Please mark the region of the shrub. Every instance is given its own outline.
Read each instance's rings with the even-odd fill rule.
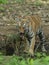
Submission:
[[[34,2],[34,5],[39,6],[41,6],[43,4],[39,1],[41,0],[38,0]]]
[[[19,57],[14,55],[14,56],[8,56],[7,58],[8,58],[6,61],[6,63],[3,63],[6,56],[4,57],[3,56],[0,56],[0,63],[2,65],[2,62],[4,65],[49,65],[49,56],[43,57],[42,58],[32,59],[31,58],[27,58],[27,59],[24,58],[23,57]],[[10,58],[10,59],[9,58]],[[9,59],[9,60],[8,60]]]
[[[17,3],[21,3],[21,4],[25,3],[25,0],[16,0]]]
[[[5,4],[9,2],[6,0],[0,0],[0,4]]]

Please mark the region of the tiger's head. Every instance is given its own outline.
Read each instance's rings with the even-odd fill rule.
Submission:
[[[20,37],[22,37],[23,38],[25,34],[25,30],[27,29],[28,31],[28,25],[26,19],[22,19],[21,21],[17,22],[17,25],[18,31],[20,35]]]

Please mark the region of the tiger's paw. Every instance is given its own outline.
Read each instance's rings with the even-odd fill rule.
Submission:
[[[33,56],[34,56],[34,53],[32,49],[30,49],[29,52],[30,55]]]

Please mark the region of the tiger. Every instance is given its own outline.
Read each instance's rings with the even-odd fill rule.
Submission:
[[[41,42],[42,41],[42,44],[44,49],[44,44],[43,43],[45,41],[45,38],[42,31],[42,21],[39,15],[29,15],[29,16],[25,16],[21,19],[21,22],[20,21],[16,23],[18,24],[19,27],[19,32],[22,39],[24,38],[25,35],[26,39],[28,40],[26,41],[27,45],[25,46],[25,50],[24,51],[30,54],[33,56],[34,55],[35,41],[37,41],[35,39],[37,34],[39,36]],[[22,35],[22,36],[21,35]],[[29,47],[29,48],[28,47]],[[27,49],[28,48],[28,49]]]

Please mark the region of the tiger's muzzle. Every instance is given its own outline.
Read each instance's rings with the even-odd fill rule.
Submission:
[[[24,40],[24,36],[25,37],[23,32],[18,33],[20,34],[20,39],[23,40]]]

